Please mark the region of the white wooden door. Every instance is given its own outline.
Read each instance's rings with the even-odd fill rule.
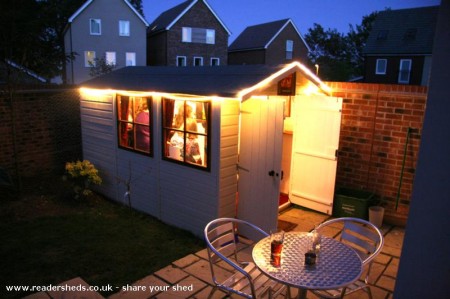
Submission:
[[[291,173],[290,182],[290,201],[295,204],[322,212],[328,214],[332,214],[337,164],[337,152],[339,144],[340,127],[342,106],[342,99],[317,95],[315,96],[297,96],[293,106],[294,120]]]
[[[260,227],[264,230],[268,232],[272,229],[277,227],[279,192],[281,176],[281,156],[283,123],[284,101],[279,99],[252,99],[252,98],[242,103],[241,114],[240,141],[239,155],[238,208],[238,218],[248,221]]]

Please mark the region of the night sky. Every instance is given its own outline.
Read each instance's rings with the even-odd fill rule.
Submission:
[[[374,11],[381,11],[386,8],[397,9],[439,5],[441,0],[313,0],[206,0],[231,33],[229,44],[248,26],[289,18],[291,18],[302,35],[307,33],[308,28],[312,28],[314,23],[318,23],[326,29],[336,29],[343,33],[347,33],[349,29],[349,24],[360,24],[363,16],[367,15]],[[142,0],[146,20],[150,23],[162,12],[185,1],[183,0]]]

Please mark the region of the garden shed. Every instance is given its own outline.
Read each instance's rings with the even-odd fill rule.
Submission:
[[[280,193],[287,195],[291,202],[326,213],[332,213],[342,103],[342,99],[331,96],[331,90],[307,68],[298,62],[283,66],[246,65],[207,67],[126,67],[85,82],[81,86],[81,116],[83,156],[98,168],[104,183],[96,190],[108,197],[154,216],[167,223],[201,235],[205,224],[213,218],[237,216],[257,224],[267,230],[276,226]]]

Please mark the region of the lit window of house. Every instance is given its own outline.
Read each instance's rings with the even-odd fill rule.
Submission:
[[[96,52],[94,51],[85,51],[84,54],[85,63],[85,67],[94,67],[96,65],[95,60],[96,56]]]
[[[186,63],[186,56],[177,56],[177,66],[184,66],[188,65]]]
[[[136,64],[136,53],[134,52],[127,52],[126,55],[126,66],[135,66]]]
[[[122,36],[130,36],[130,22],[125,20],[120,20],[119,23],[119,35]]]
[[[376,62],[376,74],[379,75],[384,75],[386,74],[387,64],[387,59],[377,59]]]
[[[215,43],[215,30],[213,29],[195,28],[187,27],[183,27],[182,30],[182,42],[191,43],[216,44]]]
[[[293,57],[293,50],[294,42],[291,40],[286,40],[286,58],[287,60],[291,60]]]
[[[106,52],[105,57],[105,61],[107,65],[115,66],[116,64],[116,52]]]
[[[209,141],[210,113],[211,105],[211,101],[177,100],[163,98],[162,106],[162,122],[163,146],[162,150],[163,154],[163,159],[203,169],[209,169],[208,157],[210,156]]]
[[[90,34],[93,35],[101,35],[101,20],[99,19],[90,19]]]
[[[152,97],[138,97],[118,95],[117,98],[117,115],[118,141],[119,147],[129,150],[149,155],[152,155],[153,141],[151,122],[152,114]]]
[[[398,79],[398,83],[409,84],[410,80],[410,76],[412,61],[411,59],[401,59],[400,62],[399,74]]]

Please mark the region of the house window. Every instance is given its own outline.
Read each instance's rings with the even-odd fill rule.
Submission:
[[[210,64],[212,66],[219,66],[220,64],[220,58],[217,58],[213,57],[212,59],[211,57]]]
[[[209,145],[210,141],[209,131],[210,125],[210,115],[211,101],[180,100],[164,99],[162,101],[162,108],[163,148],[162,148],[164,160],[171,161],[203,169],[209,169],[209,163],[210,149]]]
[[[291,60],[293,57],[293,46],[294,44],[292,40],[286,40],[286,58],[287,60]]]
[[[384,75],[386,74],[387,64],[387,59],[377,59],[376,62],[376,74],[379,75]]]
[[[195,28],[187,27],[183,27],[182,30],[182,42],[193,43],[214,44],[215,44],[215,30],[213,29]]]
[[[93,35],[101,35],[101,20],[99,19],[90,19],[90,34]]]
[[[398,83],[408,84],[410,81],[410,75],[412,62],[411,59],[401,59],[400,62],[400,66],[398,79]]]
[[[153,142],[151,121],[150,121],[152,114],[151,110],[152,106],[152,97],[139,97],[119,95],[117,97],[118,143],[119,147],[129,150],[135,151],[143,154],[152,155]]]
[[[85,67],[94,67],[96,64],[95,60],[96,56],[96,52],[94,51],[86,51],[84,52],[85,62]]]
[[[116,65],[116,52],[106,52],[105,57],[105,61],[107,65],[114,66]]]
[[[184,66],[188,65],[186,63],[186,56],[177,56],[177,66]]]
[[[130,22],[125,20],[120,20],[119,23],[119,35],[122,36],[130,36]]]
[[[203,57],[194,57],[193,61],[193,65],[196,66],[203,66]]]
[[[126,55],[126,66],[135,66],[136,64],[136,53],[134,52],[127,52]]]

